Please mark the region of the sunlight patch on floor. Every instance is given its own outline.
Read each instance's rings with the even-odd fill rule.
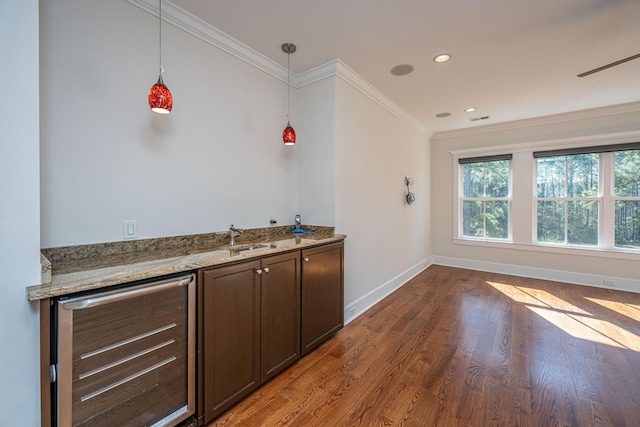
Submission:
[[[493,282],[486,282],[490,285],[516,301],[526,304],[542,305],[556,309],[584,315],[589,315],[592,314],[574,305],[567,302],[548,292],[542,290]]]
[[[523,304],[530,310],[573,337],[599,343],[640,352],[640,336],[610,322],[596,318],[590,313],[546,291],[542,290],[493,282],[485,282],[505,295]],[[640,307],[631,304],[592,298],[585,298],[590,301],[630,317],[635,320],[640,321]]]
[[[625,348],[640,352],[640,338],[636,335],[608,322],[585,316],[574,316],[561,312],[541,307],[526,306],[527,308],[575,338],[587,340],[620,348]]]
[[[633,333],[608,321],[606,321],[592,317],[583,317],[578,320],[592,330],[601,334],[607,337],[621,345],[636,352],[640,352],[640,337]]]
[[[640,322],[640,305],[631,304],[615,301],[606,300],[594,298],[585,297],[585,299],[600,305],[611,310],[624,315],[632,319]]]

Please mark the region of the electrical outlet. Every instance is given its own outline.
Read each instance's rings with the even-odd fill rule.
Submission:
[[[606,286],[611,287],[615,287],[615,281],[610,279],[604,279],[603,281],[603,285]]]
[[[123,221],[123,235],[124,239],[136,239],[137,237],[137,221],[135,220],[127,220]]]
[[[271,213],[270,212],[267,216],[267,218],[268,224],[273,226],[277,225],[277,220],[276,222],[275,214]]]

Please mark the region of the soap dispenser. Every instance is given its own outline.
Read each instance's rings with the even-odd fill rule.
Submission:
[[[295,229],[297,230],[301,230],[301,218],[299,214],[296,214],[295,217]]]

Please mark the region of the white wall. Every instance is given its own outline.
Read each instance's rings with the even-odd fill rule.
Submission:
[[[429,138],[342,79],[336,78],[336,153],[335,158],[336,180],[336,231],[348,235],[345,248],[345,303],[347,307],[347,319],[367,308],[425,267],[431,254],[430,237],[430,183],[429,160],[430,147]],[[405,175],[415,180],[411,189],[417,200],[411,205],[405,204]]]
[[[511,248],[499,248],[471,246],[453,243],[453,165],[451,151],[457,150],[578,137],[640,130],[640,103],[637,110],[597,116],[571,119],[574,115],[568,115],[566,120],[505,129],[494,127],[478,128],[475,133],[470,131],[451,136],[445,134],[435,135],[432,141],[432,157],[431,161],[433,202],[432,207],[434,262],[527,276],[540,277],[602,287],[603,277],[619,279],[619,287],[640,292],[638,284],[638,259],[619,259],[600,256],[596,253],[583,251],[580,255],[519,250]]]
[[[0,272],[0,297],[3,305],[0,311],[0,340],[3,344],[0,361],[0,417],[5,423],[13,421],[25,426],[35,426],[39,424],[40,415],[39,388],[39,350],[38,305],[27,301],[25,287],[40,281],[39,200],[38,49],[38,0],[11,0],[0,2],[0,57],[4,59],[0,72],[0,81],[4,82],[2,91],[0,137]]]
[[[299,202],[303,221],[313,224],[335,224],[336,232],[348,235],[345,245],[345,317],[347,323],[429,265],[431,252],[430,237],[430,177],[429,168],[430,148],[427,136],[396,115],[393,106],[382,102],[378,92],[337,60],[322,67],[334,71],[332,76],[303,86],[298,91],[299,135]],[[415,180],[411,188],[417,200],[410,206],[405,204],[405,175]]]
[[[299,156],[298,160],[299,210],[302,217],[303,223],[315,225],[335,225],[335,123],[336,119],[335,112],[335,77],[331,77],[306,85],[298,90],[298,109],[299,121],[298,144]]]
[[[274,213],[280,224],[291,224],[297,209],[297,147],[285,147],[280,137],[286,122],[287,94],[285,83],[169,24],[163,24],[163,47],[164,79],[174,96],[174,112],[165,116],[152,113],[147,106],[147,91],[158,78],[158,19],[126,1],[42,0],[41,38],[42,42],[41,82],[42,140],[42,247],[49,247],[123,240],[123,220],[137,219],[139,238],[155,237],[227,230],[231,223],[242,228],[267,226],[267,214]]]

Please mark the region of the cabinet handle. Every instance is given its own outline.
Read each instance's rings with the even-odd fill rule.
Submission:
[[[193,274],[188,276],[138,286],[122,292],[99,295],[95,295],[91,297],[79,297],[62,303],[62,307],[67,310],[78,310],[96,307],[130,298],[142,296],[172,288],[188,285],[194,280],[195,276]]]
[[[269,268],[267,267],[266,267],[262,270],[266,273],[270,272],[269,271]]]
[[[308,263],[309,259],[308,257],[304,257],[303,259],[306,263],[307,261]]]
[[[259,276],[260,275],[263,273],[263,270],[259,269],[257,269],[256,272]]]

